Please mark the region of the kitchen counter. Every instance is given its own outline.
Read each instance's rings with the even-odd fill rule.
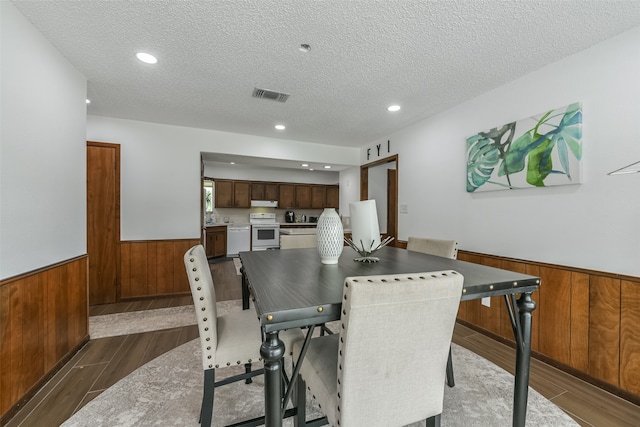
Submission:
[[[314,227],[314,229],[317,225],[317,223],[306,222],[304,223],[291,223],[281,222],[280,225],[281,228],[286,227]]]

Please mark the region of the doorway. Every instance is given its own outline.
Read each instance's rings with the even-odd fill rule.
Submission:
[[[398,226],[398,186],[397,182],[398,168],[398,154],[368,164],[362,165],[360,173],[360,200],[368,200],[370,197],[370,185],[377,189],[373,191],[381,191],[379,199],[385,199],[377,208],[379,212],[380,230],[386,230],[382,235],[394,237],[393,247],[397,244]]]
[[[87,141],[87,248],[89,267],[89,304],[93,305],[118,302],[120,297],[120,148],[119,144],[100,143]]]

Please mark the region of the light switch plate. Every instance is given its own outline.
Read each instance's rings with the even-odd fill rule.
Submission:
[[[481,302],[483,306],[490,307],[490,302],[491,298],[489,297],[484,297]]]
[[[408,214],[408,205],[406,204],[400,204],[399,207],[399,213],[404,214]]]

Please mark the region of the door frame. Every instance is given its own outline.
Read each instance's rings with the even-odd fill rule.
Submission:
[[[360,166],[360,201],[368,200],[368,184],[369,168],[383,164],[394,162],[396,163],[396,173],[399,174],[399,157],[397,154],[366,164]],[[395,222],[392,226],[394,233],[395,239],[392,245],[396,246],[397,242],[398,230],[398,180],[396,175],[395,192],[396,196],[393,205]],[[387,232],[390,231],[388,227]]]

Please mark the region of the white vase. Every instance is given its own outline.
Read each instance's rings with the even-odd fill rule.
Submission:
[[[320,255],[322,264],[337,264],[340,256],[344,247],[344,234],[341,219],[334,208],[325,208],[323,212],[319,217],[316,230],[318,251]]]

